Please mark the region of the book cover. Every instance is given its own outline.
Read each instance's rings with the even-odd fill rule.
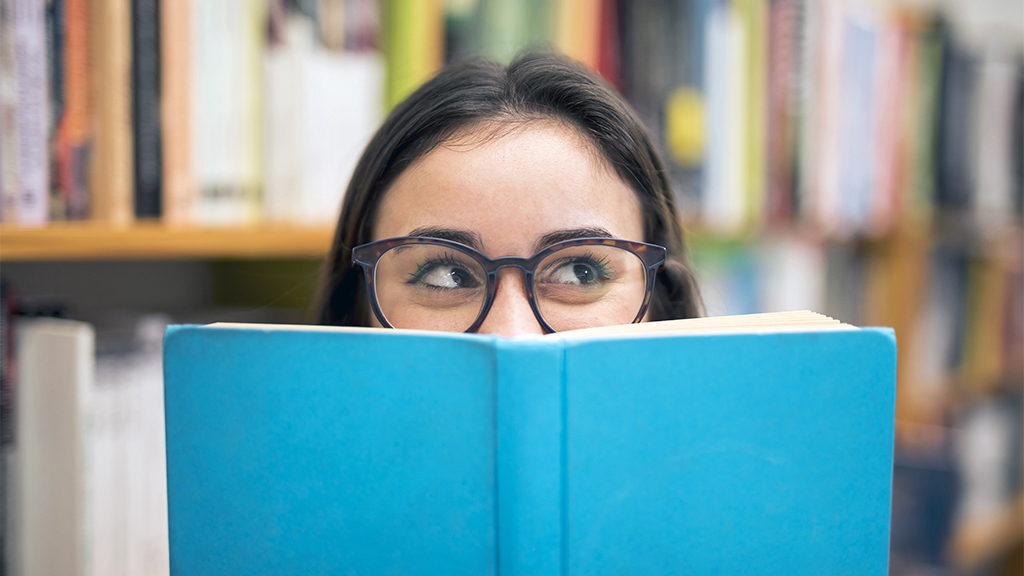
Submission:
[[[695,321],[694,326],[718,326],[708,332],[515,338],[386,330],[257,326],[171,327],[165,337],[165,381],[171,574],[295,573],[458,574],[718,573],[723,574],[885,574],[887,570],[895,381],[895,343],[892,330],[833,327],[822,331],[764,325],[739,334],[736,319]]]

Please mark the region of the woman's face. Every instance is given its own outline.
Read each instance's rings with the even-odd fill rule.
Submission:
[[[529,257],[553,242],[573,238],[603,236],[643,242],[643,221],[638,197],[588,142],[574,130],[552,121],[533,121],[489,135],[490,125],[467,131],[418,160],[398,177],[382,200],[374,224],[374,240],[406,236],[426,236],[446,238],[472,246],[491,258],[512,256]],[[503,335],[540,334],[544,333],[529,304],[522,274],[517,268],[505,268],[499,271],[495,300],[478,332]]]

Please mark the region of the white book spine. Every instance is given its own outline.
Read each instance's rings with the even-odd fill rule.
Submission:
[[[0,76],[0,116],[2,116],[2,128],[0,128],[0,152],[3,168],[0,172],[0,190],[2,205],[2,222],[17,222],[20,192],[20,156],[18,110],[18,82],[15,33],[15,0],[0,0]]]
[[[18,209],[18,222],[24,225],[42,225],[47,222],[49,213],[47,133],[48,127],[47,113],[45,20],[43,0],[15,0],[15,36],[18,84],[18,121],[20,191]]]
[[[709,227],[720,231],[733,231],[743,226],[746,210],[743,186],[745,170],[743,104],[745,96],[745,66],[746,40],[742,24],[731,5],[715,5],[708,15],[706,29],[705,68],[707,75],[706,84],[708,107],[708,150],[704,176],[702,216]]]
[[[330,225],[336,222],[344,193],[361,152],[375,131],[382,115],[381,104],[383,100],[383,61],[376,53],[340,55],[323,50],[315,50],[304,59],[302,73],[302,155],[301,222],[307,224]]]
[[[1014,133],[1014,110],[1017,105],[1016,91],[1020,83],[1020,64],[1015,58],[990,50],[982,60],[977,88],[976,131],[976,193],[974,201],[974,215],[980,230],[991,232],[1004,229],[1012,220],[1013,209]]]
[[[18,415],[16,439],[18,454],[11,478],[19,490],[15,495],[17,512],[14,516],[13,534],[17,536],[13,574],[57,574],[73,576],[86,574],[88,514],[85,473],[88,468],[89,427],[88,423],[95,371],[95,337],[92,327],[85,323],[53,319],[39,319],[19,323],[17,359],[19,368]]]

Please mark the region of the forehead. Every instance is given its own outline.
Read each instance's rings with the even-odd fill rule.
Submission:
[[[528,255],[536,239],[551,232],[581,228],[603,228],[616,237],[632,240],[643,240],[642,214],[636,194],[615,172],[593,146],[574,129],[553,121],[536,121],[513,125],[485,125],[462,133],[424,156],[404,171],[385,194],[379,207],[373,227],[375,240],[406,235],[421,227],[450,228],[470,232],[480,237],[483,250],[491,256]]]

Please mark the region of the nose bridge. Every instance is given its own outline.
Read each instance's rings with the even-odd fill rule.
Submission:
[[[535,333],[540,335],[544,332],[529,301],[525,271],[519,267],[525,259],[504,259],[497,261],[494,272],[495,294],[492,304],[478,332],[510,336]],[[523,275],[510,271],[504,274],[498,274],[504,268],[519,268]]]

